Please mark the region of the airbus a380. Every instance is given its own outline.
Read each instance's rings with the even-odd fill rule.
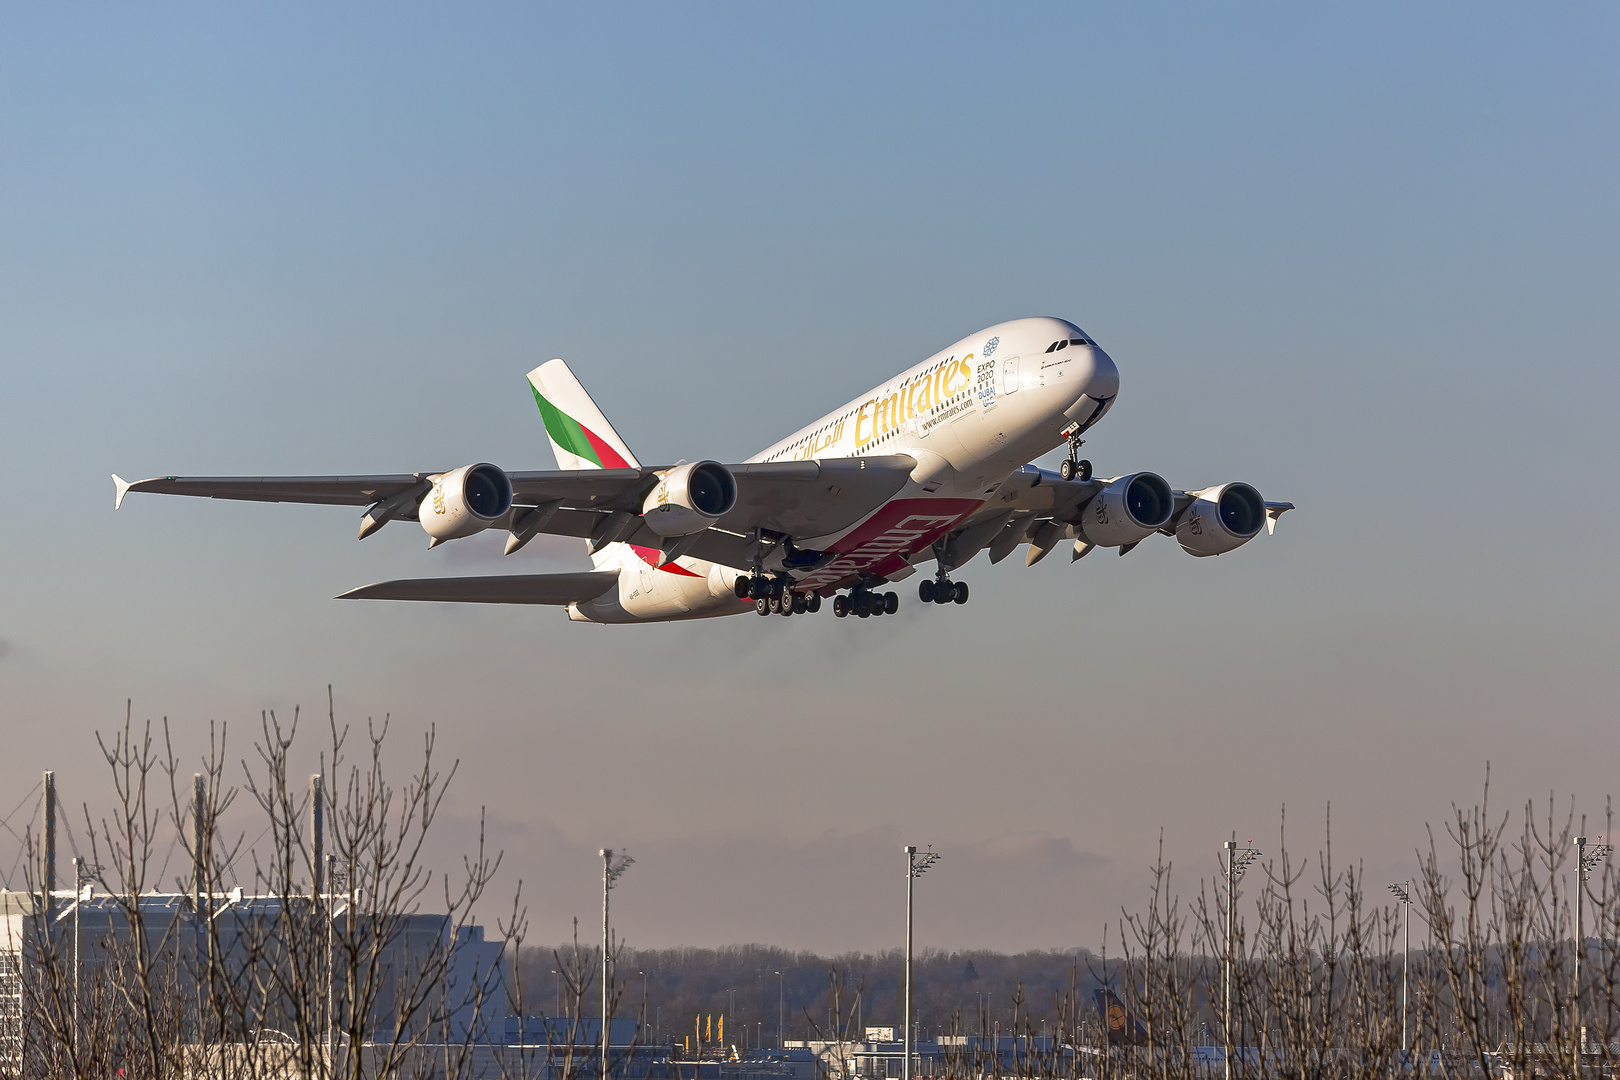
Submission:
[[[341,598],[559,605],[577,622],[635,623],[757,612],[761,615],[815,612],[828,597],[836,617],[895,614],[900,596],[884,588],[934,564],[916,589],[922,603],[967,603],[968,584],[951,577],[983,549],[995,563],[1025,545],[1029,566],[1070,540],[1074,560],[1102,547],[1126,553],[1157,532],[1172,537],[1192,556],[1232,552],[1294,505],[1263,500],[1254,486],[1236,481],[1183,492],[1149,471],[1099,480],[1078,453],[1086,433],[1110,411],[1121,384],[1115,362],[1079,326],[1057,318],[1026,318],[970,335],[740,464],[703,461],[643,467],[562,359],[550,360],[527,375],[559,467],[556,471],[508,472],[484,462],[447,471],[368,476],[262,477],[163,477],[129,483],[114,475],[116,508],[132,490],[242,500],[366,506],[358,533],[363,540],[392,520],[417,520],[433,546],[494,528],[508,531],[507,555],[544,533],[584,538],[594,568],[588,572],[395,580],[357,588]],[[1055,473],[1027,463],[1067,443],[1069,455]]]

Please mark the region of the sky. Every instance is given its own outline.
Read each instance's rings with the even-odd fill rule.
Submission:
[[[594,920],[603,845],[637,858],[615,895],[615,923],[634,946],[760,942],[839,953],[902,943],[905,844],[932,845],[944,856],[917,888],[918,947],[1099,947],[1107,925],[1144,903],[1159,845],[1191,893],[1233,836],[1310,855],[1325,841],[1377,883],[1404,879],[1455,802],[1513,807],[1535,798],[1600,820],[1613,785],[1617,619],[1615,456],[1620,328],[1620,12],[1611,5],[492,5],[0,6],[0,500],[1,813],[19,830],[41,769],[55,769],[65,803],[102,813],[111,788],[95,735],[164,716],[189,762],[219,721],[244,758],[265,710],[305,709],[300,752],[313,762],[330,684],[341,720],[389,717],[401,769],[431,725],[458,770],[433,849],[446,866],[474,843],[483,807],[507,892],[522,878],[535,941]],[[334,603],[337,592],[390,577],[586,569],[578,541],[540,540],[504,561],[498,534],[434,549],[410,522],[357,544],[355,510],[134,496],[115,514],[109,475],[408,472],[488,460],[514,470],[555,467],[523,373],[562,355],[643,461],[738,460],[980,327],[1029,314],[1072,318],[1119,364],[1123,394],[1085,448],[1102,476],[1150,468],[1184,489],[1241,479],[1300,508],[1236,553],[1194,561],[1163,537],[1121,557],[970,564],[967,607],[904,606],[893,619],[737,618],[636,628],[573,625],[556,610]]]

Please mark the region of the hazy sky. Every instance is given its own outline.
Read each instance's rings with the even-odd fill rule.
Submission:
[[[1282,808],[1301,847],[1315,849],[1331,802],[1336,856],[1364,861],[1374,883],[1406,876],[1429,823],[1478,793],[1487,760],[1503,806],[1556,792],[1600,816],[1616,762],[1616,402],[1620,395],[1620,13],[1613,5],[1438,5],[195,6],[0,7],[0,367],[4,405],[0,603],[1,813],[53,766],[68,802],[104,798],[93,735],[120,722],[126,697],[197,746],[210,719],[228,721],[242,751],[263,707],[321,706],[329,682],[345,717],[391,714],[405,746],[432,722],[461,766],[443,850],[469,845],[480,803],[532,900],[538,938],[565,937],[571,914],[592,918],[598,846],[624,846],[639,860],[618,893],[619,925],[634,945],[763,941],[835,951],[901,943],[902,843],[935,844],[946,856],[919,889],[919,946],[1095,946],[1105,920],[1142,901],[1159,832],[1189,887],[1231,831],[1272,851]],[[922,608],[874,622],[803,618],[618,628],[571,625],[555,610],[334,603],[333,594],[384,577],[585,568],[578,542],[539,542],[503,562],[499,535],[432,550],[409,522],[356,544],[357,511],[134,497],[115,516],[109,474],[395,472],[491,461],[516,469],[555,467],[523,373],[564,355],[642,460],[739,459],[980,326],[1036,313],[1075,319],[1118,361],[1123,397],[1086,447],[1101,473],[1152,468],[1182,488],[1240,479],[1299,505],[1277,532],[1221,559],[1193,560],[1161,537],[1130,555],[970,565],[967,608]]]

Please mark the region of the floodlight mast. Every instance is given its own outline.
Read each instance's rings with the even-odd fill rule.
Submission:
[[[613,849],[599,849],[603,862],[603,911],[602,934],[601,1002],[601,1080],[610,1080],[609,1064],[610,1042],[610,964],[609,941],[609,896],[618,879],[634,862],[633,858],[621,853],[616,855]]]
[[[912,1004],[913,904],[913,881],[939,860],[939,854],[930,850],[920,854],[915,846],[908,845],[903,848],[907,861],[907,872],[903,1024],[903,1061],[902,1080],[911,1080],[913,1040],[911,1010]]]
[[[1585,1054],[1585,1032],[1581,1011],[1582,961],[1585,951],[1583,920],[1583,898],[1589,873],[1611,853],[1611,845],[1602,842],[1588,846],[1585,835],[1578,835],[1573,839],[1577,850],[1577,880],[1575,892],[1576,934],[1574,965],[1574,986],[1573,990],[1574,1024],[1578,1038],[1578,1054]]]
[[[1409,883],[1392,884],[1387,887],[1396,897],[1403,908],[1403,959],[1401,1000],[1402,1004],[1402,1051],[1404,1056],[1409,1049],[1408,1038],[1408,974],[1409,952],[1409,927],[1411,900],[1408,889]]]
[[[1238,848],[1234,839],[1224,842],[1224,866],[1227,882],[1226,938],[1224,984],[1224,1063],[1226,1080],[1231,1080],[1233,1042],[1231,1021],[1235,923],[1234,913],[1236,885],[1250,864],[1262,854],[1250,847]]]

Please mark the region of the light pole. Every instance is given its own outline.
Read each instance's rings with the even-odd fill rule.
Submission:
[[[1403,959],[1401,1004],[1402,1026],[1402,1041],[1401,1048],[1404,1057],[1409,1048],[1408,1025],[1408,976],[1409,954],[1409,927],[1411,900],[1408,890],[1409,882],[1387,886],[1403,907]]]
[[[1227,880],[1226,947],[1224,982],[1224,1032],[1225,1048],[1224,1059],[1226,1080],[1232,1080],[1232,1025],[1231,1021],[1234,956],[1233,951],[1233,939],[1235,935],[1235,887],[1250,864],[1262,854],[1258,850],[1251,848],[1238,848],[1234,839],[1224,842],[1224,868]]]
[[[1611,845],[1599,843],[1588,846],[1586,836],[1576,836],[1574,842],[1577,848],[1577,880],[1575,901],[1576,923],[1576,947],[1574,963],[1574,989],[1573,993],[1574,1025],[1578,1035],[1578,1053],[1585,1054],[1585,1035],[1581,1012],[1581,975],[1582,961],[1585,950],[1583,920],[1583,897],[1589,872],[1611,853]]]
[[[85,898],[82,875],[84,861],[82,857],[75,857],[73,861],[75,876],[74,937],[74,989],[72,1039],[73,1037],[72,1051],[76,1056],[79,1048],[81,948],[80,914]]]
[[[603,862],[603,914],[602,937],[601,1000],[601,1080],[609,1080],[610,1010],[609,896],[618,879],[634,861],[630,856],[622,854],[616,855],[613,849],[599,849]]]
[[[903,1080],[910,1080],[913,1048],[911,1018],[912,1003],[913,901],[913,881],[940,859],[939,854],[930,850],[919,855],[917,847],[908,845],[904,847],[907,864],[904,994],[903,1020],[904,1024],[903,1043],[904,1058],[902,1074]]]
[[[641,1025],[644,1037],[646,1036],[646,1032],[648,1016],[649,993],[647,973],[643,970],[637,972],[642,976],[644,989],[643,1002],[641,1010]]]
[[[779,1050],[785,1050],[785,977],[783,971],[775,971],[779,981]]]
[[[562,1016],[562,977],[560,971],[551,968],[550,973],[557,976],[556,985],[556,1005],[555,1016],[559,1018]]]

